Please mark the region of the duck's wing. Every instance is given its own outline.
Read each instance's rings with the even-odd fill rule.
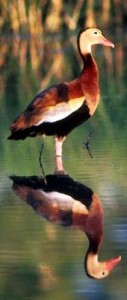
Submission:
[[[49,88],[38,94],[28,106],[26,110],[17,117],[12,124],[10,128],[12,131],[16,129],[21,129],[33,126],[37,126],[40,125],[45,122],[49,122],[52,123],[61,120],[65,118],[80,108],[85,100],[85,97],[83,92],[79,84],[74,84],[76,85],[65,83],[60,83]]]

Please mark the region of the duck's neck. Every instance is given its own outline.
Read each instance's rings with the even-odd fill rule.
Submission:
[[[91,47],[87,49],[85,50],[87,51],[82,52],[80,48],[79,47],[79,52],[81,57],[83,61],[84,64],[84,60],[85,61],[87,57],[92,57]]]
[[[85,73],[85,74],[89,72],[90,74],[91,72],[91,76],[93,74],[97,79],[98,81],[98,68],[96,63],[91,53],[89,51],[88,53],[81,55],[83,61],[83,65],[82,74]]]
[[[99,101],[100,93],[99,86],[98,69],[96,63],[93,58],[91,53],[88,53],[82,56],[83,62],[83,67],[82,71],[80,75],[80,80],[82,89],[84,93],[85,97],[87,101],[87,104],[90,110],[90,115],[93,115],[98,105]]]
[[[89,239],[89,247],[85,257],[85,268],[86,272],[89,277],[93,277],[95,276],[91,276],[94,275],[99,267],[100,264],[98,260],[98,253],[102,238],[100,233],[100,235],[95,239]]]

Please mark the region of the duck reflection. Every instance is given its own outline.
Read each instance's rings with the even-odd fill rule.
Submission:
[[[85,270],[87,275],[92,278],[99,279],[103,278],[109,275],[112,269],[118,264],[121,259],[121,257],[114,258],[103,262],[99,262],[98,257],[99,248],[100,248],[103,236],[103,229],[102,225],[103,219],[103,209],[100,201],[98,197],[91,189],[84,185],[74,180],[68,175],[47,175],[45,180],[41,177],[34,176],[30,177],[11,176],[10,178],[13,180],[13,189],[16,194],[23,200],[28,204],[40,215],[49,221],[55,223],[65,226],[73,226],[77,227],[81,230],[86,233],[89,241],[89,246],[85,258],[84,264]]]

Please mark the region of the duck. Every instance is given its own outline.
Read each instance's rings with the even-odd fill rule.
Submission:
[[[55,144],[55,167],[56,173],[64,173],[62,154],[63,143],[68,135],[72,130],[86,121],[93,115],[98,105],[100,96],[98,68],[91,51],[91,46],[98,44],[105,46],[114,47],[114,44],[103,36],[101,30],[94,28],[88,28],[86,29],[81,29],[77,38],[77,44],[79,52],[83,62],[83,67],[78,77],[68,82],[66,81],[54,85],[38,93],[22,113],[18,115],[11,125],[10,128],[11,133],[8,139],[17,140],[23,140],[28,137],[45,136],[54,136]]]
[[[66,227],[71,227],[76,228],[81,231],[85,233],[88,239],[89,243],[88,249],[85,254],[84,264],[84,268],[87,276],[94,279],[101,279],[107,277],[115,267],[121,260],[121,256],[114,258],[109,259],[105,261],[99,261],[99,251],[102,243],[103,237],[103,208],[100,200],[98,196],[92,189],[81,183],[75,180],[68,175],[62,174],[63,175],[55,174],[50,174],[46,176],[46,184],[44,178],[36,176],[24,177],[26,176],[18,176],[14,175],[9,178],[13,181],[12,188],[14,193],[35,210],[37,214],[45,219],[49,222]]]

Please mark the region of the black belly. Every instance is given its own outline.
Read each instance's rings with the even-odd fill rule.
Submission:
[[[33,136],[45,133],[47,135],[56,135],[60,137],[66,136],[68,134],[76,127],[80,125],[88,119],[92,115],[90,115],[88,106],[85,104],[83,104],[79,109],[67,117],[61,120],[52,123],[46,122],[48,123],[44,123],[38,126],[33,126],[35,127],[31,128],[31,134],[29,135]],[[33,133],[32,131],[33,128]]]
[[[35,137],[35,136],[44,134],[48,136],[53,135],[55,135],[59,137],[63,137],[68,135],[74,128],[80,125],[87,120],[91,116],[89,110],[89,109],[85,102],[84,102],[82,106],[76,111],[67,117],[61,120],[54,122],[45,122],[37,126],[33,126],[26,128],[13,131],[9,137],[9,139],[19,140],[20,139],[24,139],[28,137]]]

